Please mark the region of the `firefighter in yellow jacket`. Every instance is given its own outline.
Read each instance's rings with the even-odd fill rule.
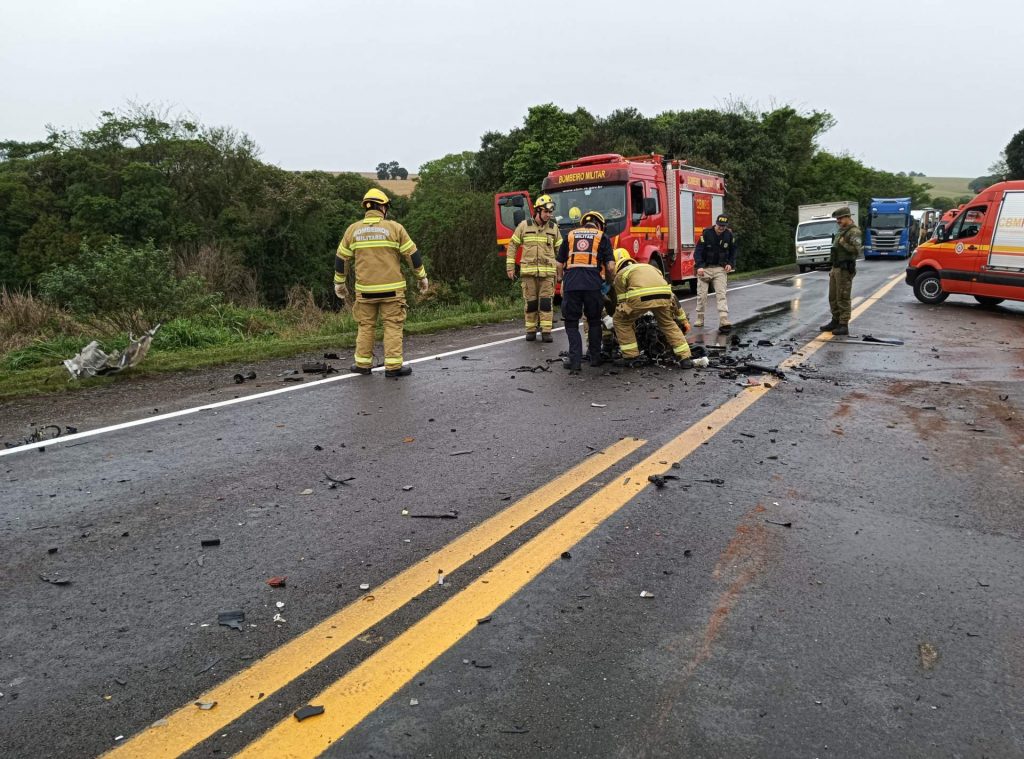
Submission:
[[[378,314],[383,322],[384,365],[386,377],[400,377],[410,375],[413,369],[403,363],[403,331],[407,308],[405,297],[406,282],[401,270],[400,259],[405,256],[419,282],[420,292],[426,292],[429,285],[421,254],[403,226],[386,218],[390,205],[389,199],[380,189],[372,188],[364,195],[362,204],[366,211],[364,219],[349,226],[338,247],[335,262],[334,286],[336,295],[344,303],[348,297],[345,264],[353,261],[356,292],[351,311],[358,325],[354,363],[350,368],[355,373],[368,374],[372,371],[375,330]]]
[[[556,270],[555,256],[562,239],[558,225],[551,219],[555,206],[549,195],[540,195],[534,205],[532,218],[519,223],[514,231],[506,251],[506,268],[508,279],[514,279],[517,248],[522,245],[523,250],[519,265],[523,297],[525,302],[524,309],[526,340],[535,341],[538,326],[544,342],[552,342],[553,310]]]
[[[683,333],[689,331],[689,321],[660,270],[649,264],[635,262],[625,249],[619,248],[614,251],[616,273],[613,285],[617,305],[613,317],[613,325],[622,355],[615,363],[620,366],[630,366],[640,355],[634,326],[635,322],[648,311],[654,315],[659,329],[672,349],[676,359],[683,368],[692,368],[691,352]],[[683,324],[682,330],[677,322],[677,318]]]

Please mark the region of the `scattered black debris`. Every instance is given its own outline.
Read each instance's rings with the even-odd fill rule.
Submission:
[[[471,454],[474,452],[471,448],[470,450],[463,450],[452,452],[448,455],[453,456],[457,456]]]
[[[717,485],[725,485],[725,480],[721,478],[711,478],[707,479],[699,479],[694,481],[712,484]]]
[[[326,709],[322,706],[312,705],[305,705],[299,709],[294,713],[294,717],[299,721],[303,720],[310,717],[319,715],[324,713]]]
[[[267,580],[267,584],[271,587],[286,587],[287,576],[276,576]]]
[[[50,424],[41,426],[33,429],[29,436],[19,441],[8,441],[4,443],[6,448],[12,448],[58,438],[64,433],[59,425]],[[77,428],[67,427],[68,435],[77,432]],[[46,449],[41,447],[38,450],[43,453]]]
[[[484,359],[480,358],[475,358],[464,355],[461,358],[461,360],[466,361],[481,361]]]
[[[47,550],[48,554],[54,554],[58,552],[59,548],[57,547],[52,547]]]
[[[792,528],[792,522],[786,521],[788,522],[780,522],[766,519],[765,522],[769,524],[781,526],[788,528]]]
[[[527,366],[522,366],[507,370],[513,372],[529,372],[533,373],[540,372],[550,372],[550,366],[538,365],[533,367]]]
[[[1006,394],[1002,394],[1000,395],[999,396],[999,400],[1004,402],[1008,401],[1010,395]]]
[[[473,659],[471,663],[473,667],[483,669],[489,669],[493,666],[491,663],[479,662]]]
[[[563,551],[561,554],[560,558],[563,560],[569,560],[573,557],[569,551]]]
[[[338,371],[335,367],[323,362],[307,362],[302,364],[301,369],[303,373],[320,374],[330,374]]]
[[[123,687],[127,685],[127,680],[125,680],[121,678],[115,678],[115,682]]]
[[[740,432],[739,434],[744,437],[750,438],[754,438],[757,437],[753,434],[744,432]]]
[[[207,539],[201,539],[201,547],[212,547],[221,545],[221,540],[218,538],[211,538]]]
[[[979,580],[977,580],[978,585],[985,588],[990,587],[990,583],[984,583]]]
[[[324,353],[323,356],[324,359],[333,360],[339,360],[340,356],[336,353]]]
[[[734,347],[739,347],[741,342],[739,335],[735,334],[730,337],[730,345]]]
[[[530,732],[529,729],[521,728],[513,728],[511,729],[505,729],[499,730],[499,733],[508,734],[526,734]]]
[[[895,339],[877,338],[869,334],[865,334],[862,338],[863,342],[884,344],[889,345],[904,345],[903,341]]]
[[[671,474],[665,474],[661,475],[664,480],[679,480],[680,478],[679,476]]]
[[[769,339],[759,339],[756,344],[759,347],[770,347],[774,345],[773,341]]]
[[[357,478],[353,477],[355,476],[343,478],[338,478],[331,475],[325,471],[324,475],[330,483],[342,484],[346,484],[351,481]]]
[[[417,514],[409,514],[409,516],[413,518],[436,519],[458,519],[458,512],[454,510],[453,511],[437,513]]]
[[[517,390],[527,393],[532,394],[534,393],[534,391],[526,388],[520,387],[518,387]]]
[[[240,610],[233,610],[218,613],[217,621],[219,625],[226,626],[241,631],[245,616],[244,612]]]
[[[209,664],[205,667],[195,673],[195,677],[196,676],[200,675],[210,670],[222,661],[222,657],[217,657]]]
[[[250,371],[244,374],[240,373],[236,373],[233,377],[234,382],[237,384],[241,384],[248,380],[252,380],[256,379],[256,374],[254,371]]]
[[[44,581],[53,585],[63,586],[71,584],[71,579],[63,575],[41,575],[38,576]]]
[[[297,376],[286,376],[282,381],[289,382],[294,382],[299,383],[304,382],[304,378]]]
[[[938,409],[935,405],[926,405],[921,407],[923,411],[924,410],[931,410],[933,411]]]
[[[322,445],[316,444],[313,449],[316,451],[322,451],[323,449]]]
[[[488,624],[492,621],[492,616],[489,615],[487,616],[477,620],[477,624],[479,625]]]
[[[692,549],[684,549],[683,554],[684,557],[690,557],[692,554]]]
[[[665,487],[666,482],[664,477],[659,475],[649,475],[648,481],[652,483],[659,489]]]

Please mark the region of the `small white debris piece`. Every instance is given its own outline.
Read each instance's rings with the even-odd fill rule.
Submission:
[[[286,620],[280,613],[276,613],[274,616],[272,621],[276,623],[284,623],[287,621]]]
[[[276,601],[276,608],[281,609],[283,609],[285,605],[286,604],[282,601],[278,601],[277,603]]]
[[[300,492],[300,495],[310,495],[314,493],[313,489],[311,488],[306,488]]]
[[[591,407],[598,408],[606,408],[607,404],[598,403],[594,402],[596,403],[591,403]]]
[[[359,585],[360,590],[369,590],[370,586],[369,583],[363,583]]]
[[[402,509],[401,514],[403,516],[407,516],[410,514],[409,513],[408,509]]]
[[[706,368],[710,365],[710,359],[705,356],[693,360],[693,364],[695,367]]]
[[[417,706],[419,703],[418,699],[414,698],[411,698],[409,702],[410,707],[411,706]]]
[[[217,705],[217,701],[198,701],[194,703],[199,709],[204,710],[210,710]]]
[[[124,735],[117,735],[119,736],[115,736],[114,741],[119,741],[123,739],[124,737]]]
[[[640,593],[640,597],[643,598],[653,598],[654,594],[653,593],[646,590],[642,590]]]
[[[444,584],[445,576],[442,569],[441,571],[439,568],[438,573],[438,578],[437,583],[439,586]]]

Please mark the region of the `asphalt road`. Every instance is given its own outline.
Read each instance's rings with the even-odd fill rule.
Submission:
[[[345,376],[235,401],[207,410],[160,418],[103,406],[101,391],[80,393],[79,436],[35,450],[1,452],[0,723],[4,756],[254,756],[415,757],[1024,756],[1024,577],[1021,490],[1024,468],[1022,303],[988,310],[958,296],[937,307],[920,305],[900,280],[903,262],[867,262],[855,278],[855,335],[842,343],[820,340],[815,326],[828,318],[826,272],[744,284],[729,295],[736,333],[746,345],[729,353],[785,368],[787,378],[742,388],[716,371],[588,369],[572,378],[552,360],[566,344],[524,343],[514,325],[407,341],[407,355],[423,358],[407,380]],[[161,413],[210,404],[205,392],[163,399]],[[217,624],[219,612],[244,611],[241,631]],[[326,712],[299,722],[291,714],[308,703]],[[863,343],[864,334],[904,341],[903,346]],[[91,430],[136,419],[144,423],[92,435]],[[712,328],[689,339],[727,344]],[[651,472],[673,475],[660,489],[646,480]]]

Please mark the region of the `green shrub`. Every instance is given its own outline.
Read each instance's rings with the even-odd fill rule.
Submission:
[[[198,312],[219,302],[221,295],[206,293],[201,278],[191,275],[181,278],[175,276],[172,256],[169,251],[155,247],[151,241],[140,247],[129,247],[115,237],[97,249],[84,244],[76,261],[41,275],[39,283],[41,294],[49,301],[66,307],[79,316],[100,317],[121,328],[138,332],[153,324]]]

